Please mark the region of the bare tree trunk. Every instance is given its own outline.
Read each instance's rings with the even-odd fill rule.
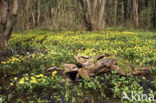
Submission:
[[[98,4],[97,0],[95,0],[93,4],[93,14],[96,14],[97,2]]]
[[[4,36],[4,34],[7,22],[8,11],[7,11],[9,7],[8,8],[8,4],[5,0],[1,0],[3,1],[0,1],[0,51],[4,50],[8,48],[8,45],[6,41],[7,41]]]
[[[35,27],[36,23],[35,15],[33,10],[31,11],[32,15],[33,27]]]
[[[134,13],[133,0],[128,0],[128,4],[127,7],[128,5],[127,9],[128,7],[127,13],[127,17],[129,17],[129,19],[132,23],[135,19],[134,18],[134,14],[136,13]]]
[[[53,7],[50,9],[50,19],[53,19],[54,10]]]
[[[86,0],[87,6],[87,13],[89,21],[91,24],[91,26],[92,30],[96,30],[96,26],[94,25],[96,25],[94,20],[93,17],[94,19],[92,12],[90,1],[91,0]]]
[[[156,28],[156,0],[154,0],[154,1],[153,5],[154,3],[153,12],[154,12],[153,19],[153,27]]]
[[[48,14],[44,13],[45,24],[47,25],[48,23],[47,15]]]
[[[87,30],[91,31],[92,29],[91,25],[87,18],[88,16],[87,17],[86,12],[84,0],[79,0],[80,5],[81,5],[80,9],[82,9],[83,13],[83,17],[84,23],[87,29]]]
[[[115,10],[114,16],[115,14],[114,19],[114,26],[118,25],[117,24],[117,16],[118,4],[118,0],[116,0],[114,1],[115,5],[115,9],[114,12]]]
[[[104,21],[105,17],[104,19],[105,12],[105,8],[106,0],[99,0],[101,1],[97,0],[92,1],[90,0],[79,0],[79,1],[81,4],[83,11],[84,15],[83,15],[85,23],[86,23],[86,27],[89,28],[87,29],[91,31],[102,30],[103,26],[102,28],[102,24],[105,24],[105,19]],[[101,8],[98,8],[99,7]]]
[[[133,0],[133,11],[134,17],[133,15],[136,25],[136,27],[139,27],[139,22],[138,9],[138,4],[136,0]]]
[[[27,14],[25,27],[26,30],[30,28],[30,23],[29,19],[30,17],[29,10],[29,6],[30,0],[27,0],[26,7],[26,16]]]
[[[37,20],[37,24],[40,25],[40,15],[41,17],[40,8],[40,0],[38,0],[38,13]]]
[[[128,1],[126,0],[124,0],[124,21],[126,26],[127,18],[127,5]]]
[[[9,49],[8,42],[9,39],[14,26],[16,21],[16,19],[18,8],[18,0],[14,0],[13,2],[12,11],[10,11],[10,15],[8,11],[12,8],[9,8],[8,3],[6,0],[1,0],[0,3],[0,52],[1,52],[5,51]]]
[[[105,8],[106,0],[102,0],[101,9],[100,13],[99,14],[98,29],[98,30],[102,30],[102,29],[101,26],[102,28],[103,17],[105,14]],[[105,21],[104,19],[104,23],[105,25]]]

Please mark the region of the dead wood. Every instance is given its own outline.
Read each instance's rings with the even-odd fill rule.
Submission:
[[[134,71],[125,74],[123,71],[124,67],[122,70],[121,68],[117,63],[118,60],[116,59],[110,59],[111,55],[105,54],[107,55],[93,56],[89,57],[87,56],[83,56],[79,55],[75,56],[75,60],[77,61],[77,65],[73,64],[62,64],[64,65],[64,69],[60,69],[56,67],[51,68],[47,69],[47,72],[52,72],[56,70],[56,71],[61,72],[65,75],[72,81],[78,80],[80,77],[83,78],[88,78],[92,77],[105,73],[110,73],[112,71],[117,71],[118,74],[123,75],[127,75],[129,74],[134,76],[141,75],[145,75],[149,74],[150,69],[152,68],[151,66],[147,67],[143,67],[135,68]]]

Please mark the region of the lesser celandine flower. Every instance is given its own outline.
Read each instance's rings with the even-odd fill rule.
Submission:
[[[6,62],[1,62],[1,64],[6,64]]]
[[[12,86],[15,84],[11,83],[9,84]]]
[[[24,84],[24,78],[22,78],[19,82],[19,84]]]
[[[54,79],[55,74],[56,76],[57,71],[53,71],[52,74],[52,79]]]
[[[43,77],[45,75],[41,74],[40,73],[40,77]]]
[[[29,78],[27,77],[25,77],[25,80],[29,80]]]
[[[14,80],[17,80],[19,78],[15,77],[14,76]]]
[[[37,78],[41,77],[39,76],[41,75],[36,75]]]
[[[143,77],[141,78],[145,80],[147,78]]]
[[[37,80],[35,79],[33,79],[29,82],[36,84],[37,82]]]

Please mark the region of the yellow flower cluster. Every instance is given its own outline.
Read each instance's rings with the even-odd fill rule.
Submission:
[[[18,65],[14,66],[11,65],[14,70],[21,69],[20,67],[27,66],[23,68],[26,69],[30,70],[28,65],[27,64],[33,65],[34,68],[40,69],[37,63],[39,62],[43,63],[42,65],[54,66],[58,66],[60,63],[65,62],[70,62],[74,60],[73,57],[78,54],[90,56],[105,54],[112,54],[118,57],[127,61],[132,61],[136,63],[137,65],[140,64],[146,64],[144,63],[148,61],[148,62],[153,61],[150,59],[155,59],[156,54],[155,45],[156,40],[151,38],[150,38],[155,34],[151,32],[147,33],[140,32],[120,31],[114,31],[108,30],[104,32],[97,32],[99,33],[93,32],[71,32],[73,31],[67,32],[55,33],[47,32],[43,35],[36,34],[43,31],[37,31],[37,33],[31,32],[33,33],[30,32],[24,35],[20,34],[13,34],[11,39],[9,40],[10,45],[14,45],[17,43],[22,43],[21,47],[26,47],[31,50],[32,48],[34,51],[34,53],[27,53],[26,55],[20,56],[14,56],[10,58],[6,61],[2,61],[1,64],[5,66],[6,64],[10,65],[10,64],[16,64]],[[35,68],[35,62],[37,66]]]
[[[18,81],[19,84],[23,84],[28,83],[34,84],[41,83],[42,81],[42,83],[47,81],[46,80],[48,77],[42,74],[34,75],[33,72],[31,76],[30,76],[27,74]],[[15,77],[14,80],[17,80],[17,77]]]
[[[24,58],[21,56],[17,57],[13,57],[9,58],[7,61],[2,61],[1,64],[12,64],[16,62],[20,63],[21,61],[25,59],[26,58]]]
[[[31,77],[30,83],[32,83],[36,84],[37,82],[36,78],[35,77]]]

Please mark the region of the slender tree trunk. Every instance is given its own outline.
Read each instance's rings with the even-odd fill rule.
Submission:
[[[8,8],[8,4],[5,0],[1,0],[3,1],[0,1],[0,51],[6,50],[8,47],[8,45],[6,41],[7,41],[4,36],[4,34],[7,22],[8,11],[7,11],[9,7]]]
[[[106,0],[102,0],[101,9],[100,13],[99,14],[98,29],[98,30],[102,30],[102,22],[104,22],[104,26],[105,24],[105,20],[103,21],[103,17],[105,14],[105,8]]]
[[[41,17],[40,8],[40,0],[38,0],[38,13],[37,20],[37,24],[40,25],[40,15]]]
[[[93,11],[92,9],[94,15],[95,13],[96,15],[96,10],[98,1],[96,0],[95,0],[93,4]]]
[[[138,4],[136,0],[133,0],[133,13],[134,17],[133,15],[136,25],[136,27],[139,27],[139,22],[138,9]]]
[[[33,9],[31,12],[32,15],[33,27],[35,27],[36,23],[35,15]]]
[[[120,10],[121,14],[119,15],[122,15],[122,19],[121,17],[120,22],[124,23],[124,2],[122,2],[120,6],[121,8],[121,12]]]
[[[86,26],[87,30],[91,31],[92,29],[91,25],[87,18],[88,16],[87,17],[86,12],[84,0],[79,0],[80,5],[81,5],[80,9],[82,9],[83,15],[84,25]]]
[[[96,28],[95,24],[96,26],[95,22],[92,12],[90,0],[86,0],[87,6],[87,13],[89,21],[91,24],[92,31],[93,30],[97,29]]]
[[[115,5],[115,10],[114,8],[115,13],[114,16],[115,14],[114,19],[114,26],[118,25],[117,24],[117,16],[118,4],[118,0],[116,0],[114,1]]]
[[[127,0],[124,0],[124,20],[126,26],[127,18]]]
[[[9,8],[8,2],[5,0],[1,0],[0,3],[0,53],[9,49],[8,42],[9,39],[14,26],[16,21],[16,19],[18,8],[18,0],[14,0],[13,3],[12,9],[10,8]],[[9,10],[10,9],[10,13],[8,12]]]
[[[30,0],[27,0],[26,7],[26,15],[27,15],[26,19],[25,28],[26,30],[30,28],[30,24],[29,17],[30,19],[29,6]]]
[[[54,10],[53,7],[50,9],[50,19],[53,19]]]
[[[154,0],[154,1],[153,5],[154,3],[153,12],[154,12],[153,19],[153,27],[156,28],[156,0]]]

